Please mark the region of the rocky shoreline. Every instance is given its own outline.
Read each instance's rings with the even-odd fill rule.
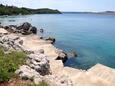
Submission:
[[[37,84],[43,80],[43,81],[47,81],[51,80],[49,84],[52,86],[61,86],[61,84],[63,84],[65,86],[72,86],[72,85],[71,81],[67,78],[64,78],[65,76],[57,76],[53,75],[51,70],[50,67],[49,58],[51,58],[55,60],[59,60],[63,62],[67,62],[66,61],[67,59],[67,55],[63,51],[56,48],[52,45],[55,41],[55,39],[50,37],[46,39],[42,39],[36,35],[37,31],[37,28],[32,26],[30,23],[29,23],[26,22],[19,26],[13,25],[5,26],[1,26],[2,34],[1,32],[0,39],[0,46],[2,46],[5,50],[6,54],[7,53],[11,50],[22,51],[28,54],[28,58],[25,65],[20,66],[20,67],[15,73],[19,75],[22,79],[31,79],[33,78],[34,83]],[[38,47],[43,45],[53,48],[47,51],[51,52],[51,56],[54,53],[55,56],[49,57],[45,54],[45,50],[42,48],[40,48]],[[34,45],[37,40],[39,42],[37,46],[37,44],[32,48],[36,48],[35,49],[31,49],[32,45]],[[30,44],[26,42],[34,42]],[[62,62],[62,67],[63,65],[63,63]],[[64,79],[62,79],[63,77]],[[63,83],[61,83],[62,81]],[[40,43],[41,41],[41,44]],[[30,46],[27,46],[28,45]],[[54,85],[55,84],[57,85]]]
[[[63,63],[66,62],[66,61],[68,58],[67,54],[62,50],[56,48],[53,44],[55,41],[55,39],[50,37],[46,39],[41,38],[41,37],[36,35],[37,33],[37,28],[33,26],[29,23],[26,22],[19,26],[12,25],[6,26],[0,26],[0,46],[4,48],[5,52],[5,53],[9,53],[10,50],[22,51],[26,53],[28,56],[28,57],[25,64],[21,66],[20,67],[19,69],[14,72],[18,75],[19,75],[22,80],[30,80],[34,82],[35,84],[39,84],[39,82],[44,81],[50,86],[99,86],[99,84],[101,84],[100,86],[114,86],[115,78],[115,69],[112,69],[99,64],[86,71],[87,70],[81,70],[68,67],[64,67]],[[108,79],[105,79],[106,76],[110,77],[108,83]],[[98,71],[99,75],[94,71]],[[107,72],[105,73],[102,72]],[[75,53],[74,55],[76,55]],[[96,79],[93,79],[94,78]]]

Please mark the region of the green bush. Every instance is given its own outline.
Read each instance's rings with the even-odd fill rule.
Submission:
[[[48,86],[48,84],[44,82],[41,82],[37,85],[27,85],[30,86]]]
[[[14,71],[15,73],[16,69],[18,69],[20,65],[24,64],[26,58],[26,54],[22,52],[11,51],[13,52],[6,54],[5,54],[3,49],[1,47],[0,50],[0,84],[1,82],[5,82],[9,81],[9,79],[13,77],[15,75]]]

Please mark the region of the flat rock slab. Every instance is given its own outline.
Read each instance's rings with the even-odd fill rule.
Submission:
[[[115,83],[115,69],[113,69],[109,67],[99,64],[96,65],[87,71],[88,76],[89,75],[92,75],[93,77],[93,75],[102,79],[106,81],[108,81],[112,83]]]
[[[74,84],[74,86],[115,86],[115,69],[110,68],[100,64],[98,64],[96,65],[87,71],[83,73],[79,73],[75,75],[74,76],[72,79],[72,80]]]
[[[0,28],[0,35],[2,33],[3,34],[7,34],[9,32],[3,28]]]
[[[56,48],[51,44],[47,42],[46,41],[41,39],[36,35],[30,35],[22,37],[24,41],[24,43],[23,43],[25,47],[26,47],[31,50],[36,51],[40,50],[41,49],[45,50],[44,51],[44,55],[45,53],[48,57],[52,57],[52,59],[56,59],[58,55],[56,52]]]

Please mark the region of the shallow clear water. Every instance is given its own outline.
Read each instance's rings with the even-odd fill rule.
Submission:
[[[87,14],[53,14],[55,15],[47,14],[43,14],[41,15],[35,15],[17,16],[11,16],[4,18],[6,17],[0,17],[0,22],[5,25],[6,24],[18,24],[26,21],[31,23],[36,26],[36,27],[45,29],[45,33],[42,35],[48,36],[52,36],[56,38],[57,39],[56,42],[55,46],[62,49],[66,51],[76,50],[78,53],[78,57],[69,59],[65,64],[66,66],[70,66],[72,67],[85,69],[89,68],[97,63],[100,63],[110,67],[115,68],[115,16],[113,15],[105,15]],[[13,19],[16,22],[11,22],[9,21]]]

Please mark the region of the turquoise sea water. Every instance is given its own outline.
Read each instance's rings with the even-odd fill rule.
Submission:
[[[36,27],[45,29],[45,33],[42,35],[47,36],[52,36],[56,38],[56,42],[55,46],[62,49],[66,51],[76,50],[78,54],[78,57],[69,59],[65,64],[65,66],[70,66],[72,67],[85,69],[89,68],[98,63],[100,63],[110,67],[115,68],[115,15],[105,15],[87,14],[75,14],[69,13],[71,14],[52,14],[54,15],[49,14],[35,15],[17,16],[11,16],[4,18],[6,17],[0,17],[0,22],[2,22],[2,24],[18,24],[26,21],[31,23],[36,26]],[[16,21],[15,22],[11,22],[12,19]]]

